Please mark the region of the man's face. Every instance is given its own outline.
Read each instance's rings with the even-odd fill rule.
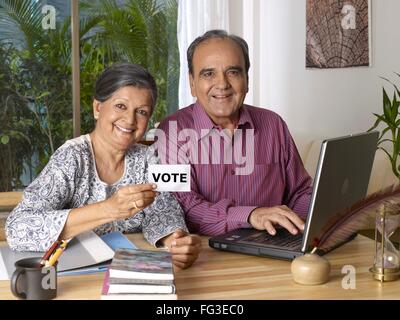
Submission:
[[[242,105],[248,91],[248,87],[244,57],[241,48],[233,41],[229,39],[214,38],[201,43],[195,50],[193,58],[193,74],[190,74],[191,95],[198,98],[197,99],[204,108],[209,117],[217,124],[225,128],[227,125],[236,124],[239,118],[239,110]]]

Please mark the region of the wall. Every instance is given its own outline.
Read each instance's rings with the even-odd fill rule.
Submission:
[[[400,11],[400,0],[372,0],[371,8],[372,18],[372,67],[321,70],[305,69],[306,0],[230,0],[230,31],[241,35],[249,42],[252,67],[250,75],[251,90],[245,102],[269,108],[277,112],[284,118],[295,138],[302,136],[310,138],[338,136],[367,130],[374,122],[373,112],[381,113],[382,103],[382,86],[387,84],[378,77],[383,76],[397,79],[392,71],[400,72],[400,22],[398,18]]]

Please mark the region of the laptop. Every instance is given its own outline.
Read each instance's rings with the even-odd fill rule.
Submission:
[[[322,235],[323,231],[333,219],[339,218],[338,214],[366,196],[379,135],[377,131],[369,132],[325,140],[322,144],[314,181],[313,188],[309,210],[303,234],[293,235],[283,228],[278,228],[276,235],[272,236],[264,230],[248,229],[238,229],[209,239],[210,247],[221,250],[282,259],[291,260],[310,251],[314,241]],[[355,234],[345,241],[346,242],[354,238]],[[335,248],[343,244],[343,242],[338,244]],[[317,252],[322,255],[327,252]]]

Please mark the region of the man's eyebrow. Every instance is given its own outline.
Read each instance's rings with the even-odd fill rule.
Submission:
[[[199,75],[201,75],[207,72],[212,72],[216,70],[213,68],[205,68],[201,70],[200,69]]]
[[[233,65],[235,66],[230,66],[225,69],[228,70],[233,70],[241,72],[243,71],[243,68],[241,66],[237,66]]]

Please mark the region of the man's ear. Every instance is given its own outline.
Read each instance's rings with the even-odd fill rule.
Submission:
[[[191,91],[191,95],[196,98],[197,97],[196,90],[195,86],[194,79],[193,75],[190,72],[189,77],[190,87]]]
[[[95,120],[97,120],[99,116],[101,106],[101,102],[95,99],[93,101],[93,113]]]

